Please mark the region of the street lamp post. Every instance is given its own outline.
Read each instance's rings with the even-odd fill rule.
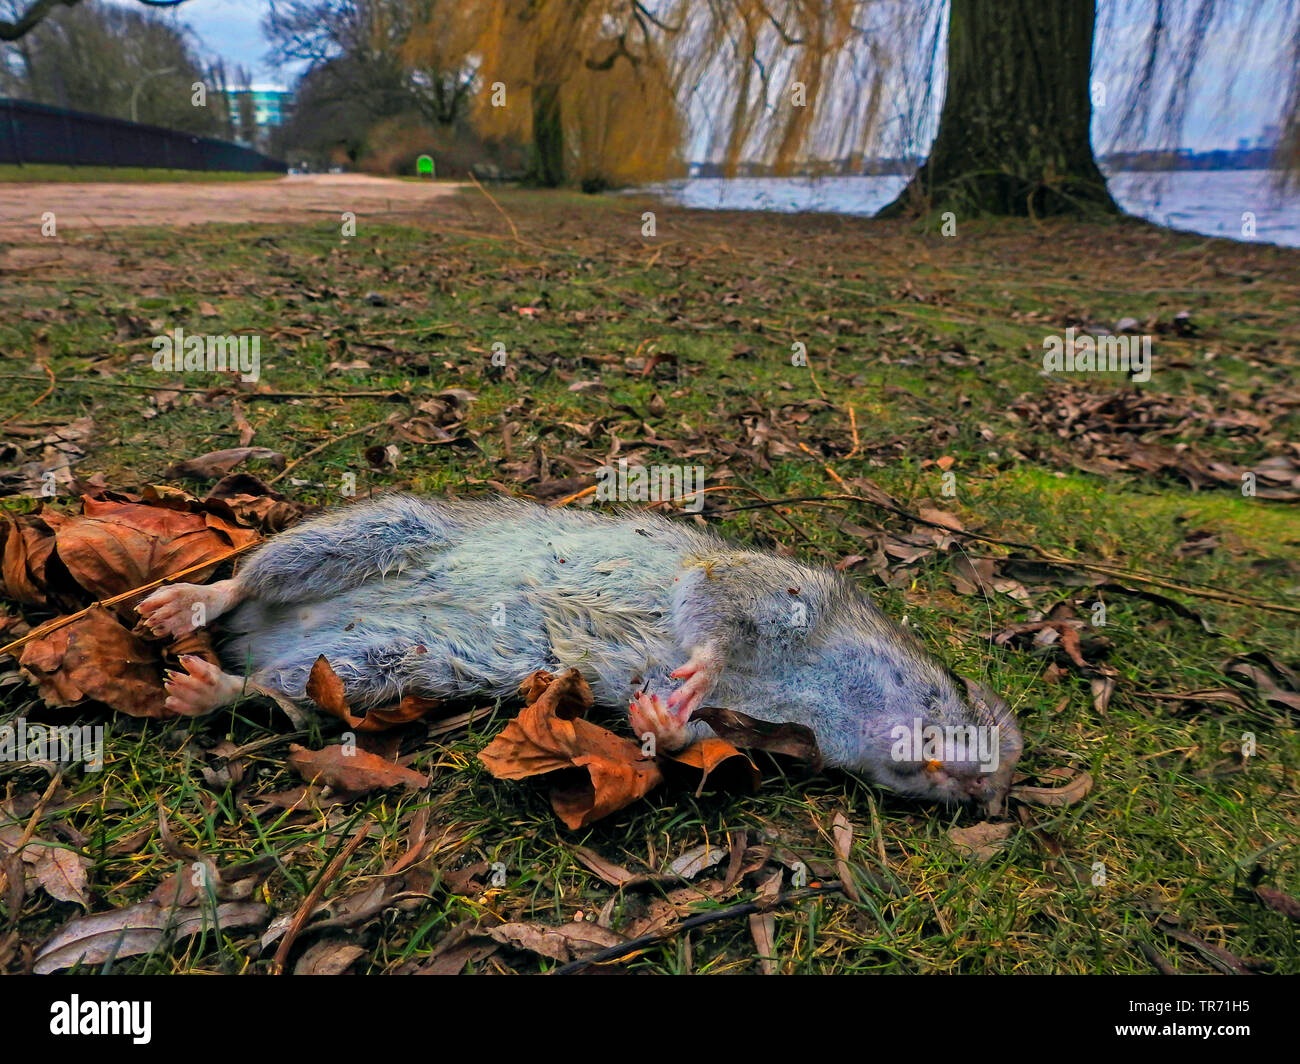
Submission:
[[[151,78],[168,74],[175,72],[176,68],[163,68],[154,71],[146,72],[135,84],[130,101],[131,122],[138,122],[138,100],[140,91],[146,82]]]

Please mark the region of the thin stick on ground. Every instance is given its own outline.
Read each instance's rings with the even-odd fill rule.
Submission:
[[[271,974],[283,974],[286,960],[294,942],[319,902],[328,884],[336,878],[346,863],[368,836],[371,824],[368,820],[356,830],[343,848],[328,865],[298,909],[278,948],[272,963]]]
[[[18,639],[0,647],[0,658],[35,639],[43,637],[87,615],[95,609],[109,607],[203,569],[214,566],[243,553],[260,544],[264,541],[260,538],[251,542],[232,549],[217,556],[109,598],[97,601],[75,613],[60,617],[39,626]]]
[[[816,496],[802,496],[734,506],[725,512],[732,512],[804,503],[823,504],[838,501],[865,503],[929,527],[940,528],[953,535],[1004,546],[1031,551],[1040,560],[1060,567],[1082,569],[1177,591],[1188,595],[1276,612],[1300,616],[1300,608],[1229,592],[1207,585],[1198,587],[1115,565],[1072,558],[1049,551],[1037,545],[954,528],[939,522],[926,519],[905,509],[862,496],[847,493]],[[839,477],[832,476],[836,481],[843,484]]]
[[[386,424],[387,420],[382,420],[361,427],[332,438],[313,448],[298,458],[288,463],[285,468],[267,482],[268,486],[273,485],[306,460],[322,452],[331,446],[344,440],[379,428]]]

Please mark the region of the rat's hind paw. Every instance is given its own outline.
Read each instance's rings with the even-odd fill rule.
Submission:
[[[639,692],[629,705],[629,716],[632,727],[637,737],[643,740],[647,734],[654,735],[656,747],[671,751],[682,749],[690,742],[690,731],[686,724],[687,714],[680,714],[669,708],[657,695]]]
[[[234,702],[247,687],[243,679],[224,672],[218,667],[195,655],[182,655],[180,661],[186,672],[168,671],[164,684],[167,695],[164,703],[166,708],[183,716],[199,716]]]
[[[209,585],[175,584],[158,589],[140,602],[136,609],[144,624],[155,636],[179,638],[205,626],[234,604],[233,579]]]

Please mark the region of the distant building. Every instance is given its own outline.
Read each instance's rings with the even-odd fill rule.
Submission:
[[[251,97],[254,109],[254,120],[259,131],[284,124],[292,97],[291,92],[269,84],[254,85],[248,90],[237,89],[227,90],[227,96],[230,102],[232,113],[238,114],[241,101],[246,97]]]

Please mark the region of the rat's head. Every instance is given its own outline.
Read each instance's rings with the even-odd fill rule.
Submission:
[[[849,665],[843,672],[848,681],[838,689],[841,712],[852,720],[857,742],[845,752],[847,766],[863,772],[878,784],[903,794],[939,802],[978,802],[997,808],[1009,787],[1013,768],[1022,751],[1022,739],[1008,703],[972,680],[959,680],[909,640],[905,643],[872,641],[866,646],[840,647],[836,657]]]
[[[887,786],[904,793],[945,802],[970,801],[998,810],[1009,788],[1013,769],[1022,751],[1022,739],[1008,703],[980,684],[939,670],[942,679],[930,683],[917,701],[922,711],[908,720],[894,720],[890,728],[891,747],[888,764],[876,766]]]

